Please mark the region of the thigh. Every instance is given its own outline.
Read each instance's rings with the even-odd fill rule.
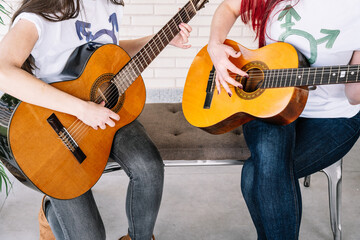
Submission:
[[[356,142],[360,133],[360,113],[352,118],[326,118],[322,119],[316,118],[312,119],[302,118],[298,118],[296,127],[297,133],[296,137],[295,158],[295,164],[296,175],[300,178],[318,171],[332,164],[342,158],[352,147]]]
[[[274,173],[279,174],[289,172],[289,167],[291,162],[295,141],[295,122],[284,126],[271,124],[258,120],[254,120],[245,124],[243,128],[246,142],[250,150],[251,154],[250,160],[256,169],[255,174],[261,172],[262,175],[269,175],[270,178]]]
[[[144,127],[136,120],[131,123],[119,129],[115,135],[113,142],[111,153],[111,157],[120,164],[120,165],[129,176],[136,174],[134,173],[155,172],[163,172],[163,162],[161,158],[160,154],[158,150],[153,142],[146,132]]]

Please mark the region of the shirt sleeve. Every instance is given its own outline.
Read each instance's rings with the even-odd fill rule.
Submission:
[[[37,30],[38,34],[38,40],[35,45],[35,47],[41,42],[42,38],[43,22],[43,18],[40,16],[34,13],[30,13],[25,12],[21,13],[15,18],[15,19],[11,27],[15,26],[16,23],[21,19],[25,19],[33,23],[35,26]]]

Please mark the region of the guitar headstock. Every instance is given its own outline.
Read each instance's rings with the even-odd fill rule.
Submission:
[[[204,8],[204,5],[210,1],[208,0],[190,0],[194,6],[196,10],[197,11],[198,11],[203,8]]]

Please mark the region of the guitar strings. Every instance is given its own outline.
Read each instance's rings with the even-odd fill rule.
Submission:
[[[296,79],[291,79],[288,81],[296,81],[300,80],[296,78],[301,77],[305,74],[310,75],[313,70],[314,76],[314,77],[313,81],[318,80],[322,81],[325,79],[318,78],[320,74],[322,76],[323,74],[334,73],[334,71],[332,70],[326,70],[316,73],[316,71],[312,68],[308,68],[309,71],[287,73],[283,72],[281,73],[279,72],[283,69],[277,69],[265,70],[264,69],[262,73],[257,73],[251,74],[247,81],[258,81],[256,80],[251,79],[251,77],[264,77],[264,79],[270,75],[271,74],[277,75],[273,77],[275,78],[276,77],[275,81],[284,81],[287,79],[278,79],[279,77],[281,78],[285,76],[286,77],[296,77],[294,78]],[[234,79],[239,76],[239,77],[243,77],[243,76],[233,73],[229,72],[229,76],[234,78]],[[349,71],[354,70],[358,71],[360,64],[359,66],[355,66],[352,68],[347,71]],[[212,76],[216,71],[214,73],[210,73],[209,77],[213,77]],[[340,73],[337,73],[336,77],[340,76]],[[340,71],[345,71],[347,70],[337,70]],[[330,79],[330,75],[329,77],[328,81]],[[303,78],[299,79],[302,80]],[[278,74],[275,73],[278,72]],[[345,83],[347,82],[346,80]]]
[[[167,25],[172,24],[174,25],[178,32],[174,35],[171,30],[172,29],[166,28],[165,31],[163,27],[161,30],[165,33],[165,37],[169,43],[181,30],[174,20],[175,17],[180,17],[181,22],[185,22],[183,20],[186,16],[190,20],[194,15],[190,17],[187,11],[190,5],[189,3],[181,10],[169,21]],[[80,120],[78,119],[72,123],[67,130],[71,134],[74,139],[78,139],[79,143],[81,141],[82,137],[86,131],[91,127],[85,124]],[[125,92],[127,90],[121,88],[127,85],[121,81],[118,86],[115,82],[116,89],[108,87],[104,92],[105,95],[109,95],[110,97],[107,102],[111,102],[117,99],[118,94],[114,94],[119,90],[116,88],[119,88]],[[160,43],[165,47],[163,43],[163,37],[161,40],[158,34],[158,40],[154,39],[154,38],[149,41],[153,40],[156,45]],[[102,97],[98,96],[94,103],[101,103],[98,101],[102,101]],[[125,69],[124,75],[129,72],[134,70],[132,69]],[[169,41],[168,36],[170,32],[173,36],[171,40]],[[145,51],[146,54],[150,57],[149,60],[152,61],[149,53]],[[146,56],[141,56],[147,63]],[[141,60],[138,58],[133,61],[139,60],[141,65]],[[154,50],[150,47],[151,52],[154,53]],[[128,75],[126,75],[125,80],[128,80]],[[129,83],[131,84],[131,78]],[[193,13],[190,12],[190,14],[195,14]],[[138,75],[135,80],[139,77]],[[157,56],[154,54],[155,58]]]

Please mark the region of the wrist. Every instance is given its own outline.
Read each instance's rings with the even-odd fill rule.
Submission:
[[[72,111],[73,112],[69,113],[75,116],[79,119],[83,119],[81,118],[83,117],[85,112],[86,112],[87,101],[81,100],[83,99],[78,99],[74,104],[74,108],[73,106]]]

